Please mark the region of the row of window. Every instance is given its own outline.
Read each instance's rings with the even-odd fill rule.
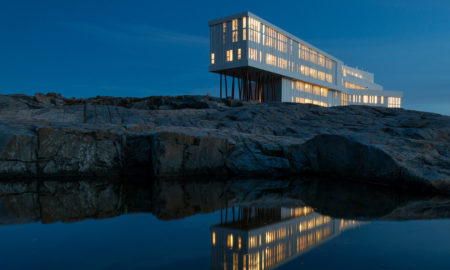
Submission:
[[[285,35],[265,25],[254,18],[248,17],[249,40],[259,44],[261,41],[261,25],[262,27],[262,44],[271,48],[279,50],[281,52],[288,53],[288,46],[290,43],[290,53],[292,56],[293,46],[293,40],[289,38]],[[333,69],[333,60],[298,42],[298,48],[299,58],[313,63],[329,69]],[[233,42],[238,42],[238,22],[236,18],[232,23]],[[243,40],[246,40],[247,26],[247,17],[242,18],[243,32]],[[224,34],[226,31],[226,23],[224,23],[223,28]],[[224,42],[225,44],[225,37]]]
[[[343,75],[344,77],[348,75],[362,79],[363,79],[363,78],[362,74],[349,70],[343,67]]]
[[[344,84],[345,87],[351,89],[367,89],[369,88],[365,87],[355,84],[345,81]]]
[[[321,101],[314,100],[306,98],[298,97],[295,98],[295,103],[310,104],[312,104],[324,107],[328,107],[329,105],[328,103]],[[294,97],[292,97],[292,101],[294,104]]]
[[[319,85],[314,85],[300,81],[292,81],[292,89],[295,89],[302,92],[318,95],[319,96],[328,97],[328,89],[323,87],[317,86]]]
[[[316,70],[316,69],[301,65],[300,70],[301,74],[307,76],[324,81],[326,81],[330,83],[332,83],[333,79],[333,77],[331,74]]]

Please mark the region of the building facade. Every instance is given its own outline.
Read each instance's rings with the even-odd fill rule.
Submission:
[[[402,101],[402,92],[396,91],[385,91],[382,86],[374,82],[374,74],[366,71],[344,65],[342,61],[277,27],[249,12],[238,14],[210,21],[210,60],[209,71],[220,74],[220,96],[224,90],[226,97],[237,98],[244,100],[254,100],[262,102],[273,101],[300,103],[308,103],[326,107],[352,105],[367,105],[400,108]]]

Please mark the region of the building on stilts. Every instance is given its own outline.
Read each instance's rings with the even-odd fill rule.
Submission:
[[[220,97],[232,98],[247,101],[307,103],[326,107],[352,105],[365,105],[400,108],[402,103],[402,92],[396,91],[385,91],[382,86],[374,82],[374,74],[363,70],[345,65],[342,61],[249,12],[238,14],[210,21],[210,60],[209,71],[220,74]]]

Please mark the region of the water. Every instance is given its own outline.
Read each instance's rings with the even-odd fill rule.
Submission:
[[[150,184],[98,181],[53,181],[0,184],[0,248],[1,269],[250,269],[450,269],[450,238],[449,199],[440,197],[418,198],[387,191],[363,188],[359,195],[350,188],[340,189],[331,184],[326,186],[336,195],[332,197],[322,183],[317,184],[281,181],[252,180],[229,183],[215,182],[156,181]]]

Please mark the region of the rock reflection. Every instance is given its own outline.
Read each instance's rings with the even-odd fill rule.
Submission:
[[[409,219],[446,218],[450,217],[450,202],[449,198],[411,196],[390,190],[379,189],[359,184],[346,186],[342,183],[300,179],[294,180],[242,179],[230,181],[219,181],[187,179],[164,180],[136,179],[97,179],[69,181],[55,180],[0,182],[0,224],[19,224],[33,222],[51,223],[56,222],[72,222],[92,218],[105,218],[132,213],[151,213],[160,219],[167,220],[184,218],[195,214],[212,212],[235,205],[264,208],[293,208],[308,205],[320,213],[331,217],[362,220],[383,219]],[[250,226],[254,219],[249,219],[246,226]],[[242,210],[241,216],[247,210]],[[231,211],[227,216],[232,217]]]
[[[212,259],[212,269],[255,270],[274,269],[312,249],[350,228],[357,226],[362,223],[352,220],[337,219],[322,215],[316,212],[309,206],[291,208],[284,207],[276,208],[262,208],[234,207],[221,212],[221,223],[211,227]]]

